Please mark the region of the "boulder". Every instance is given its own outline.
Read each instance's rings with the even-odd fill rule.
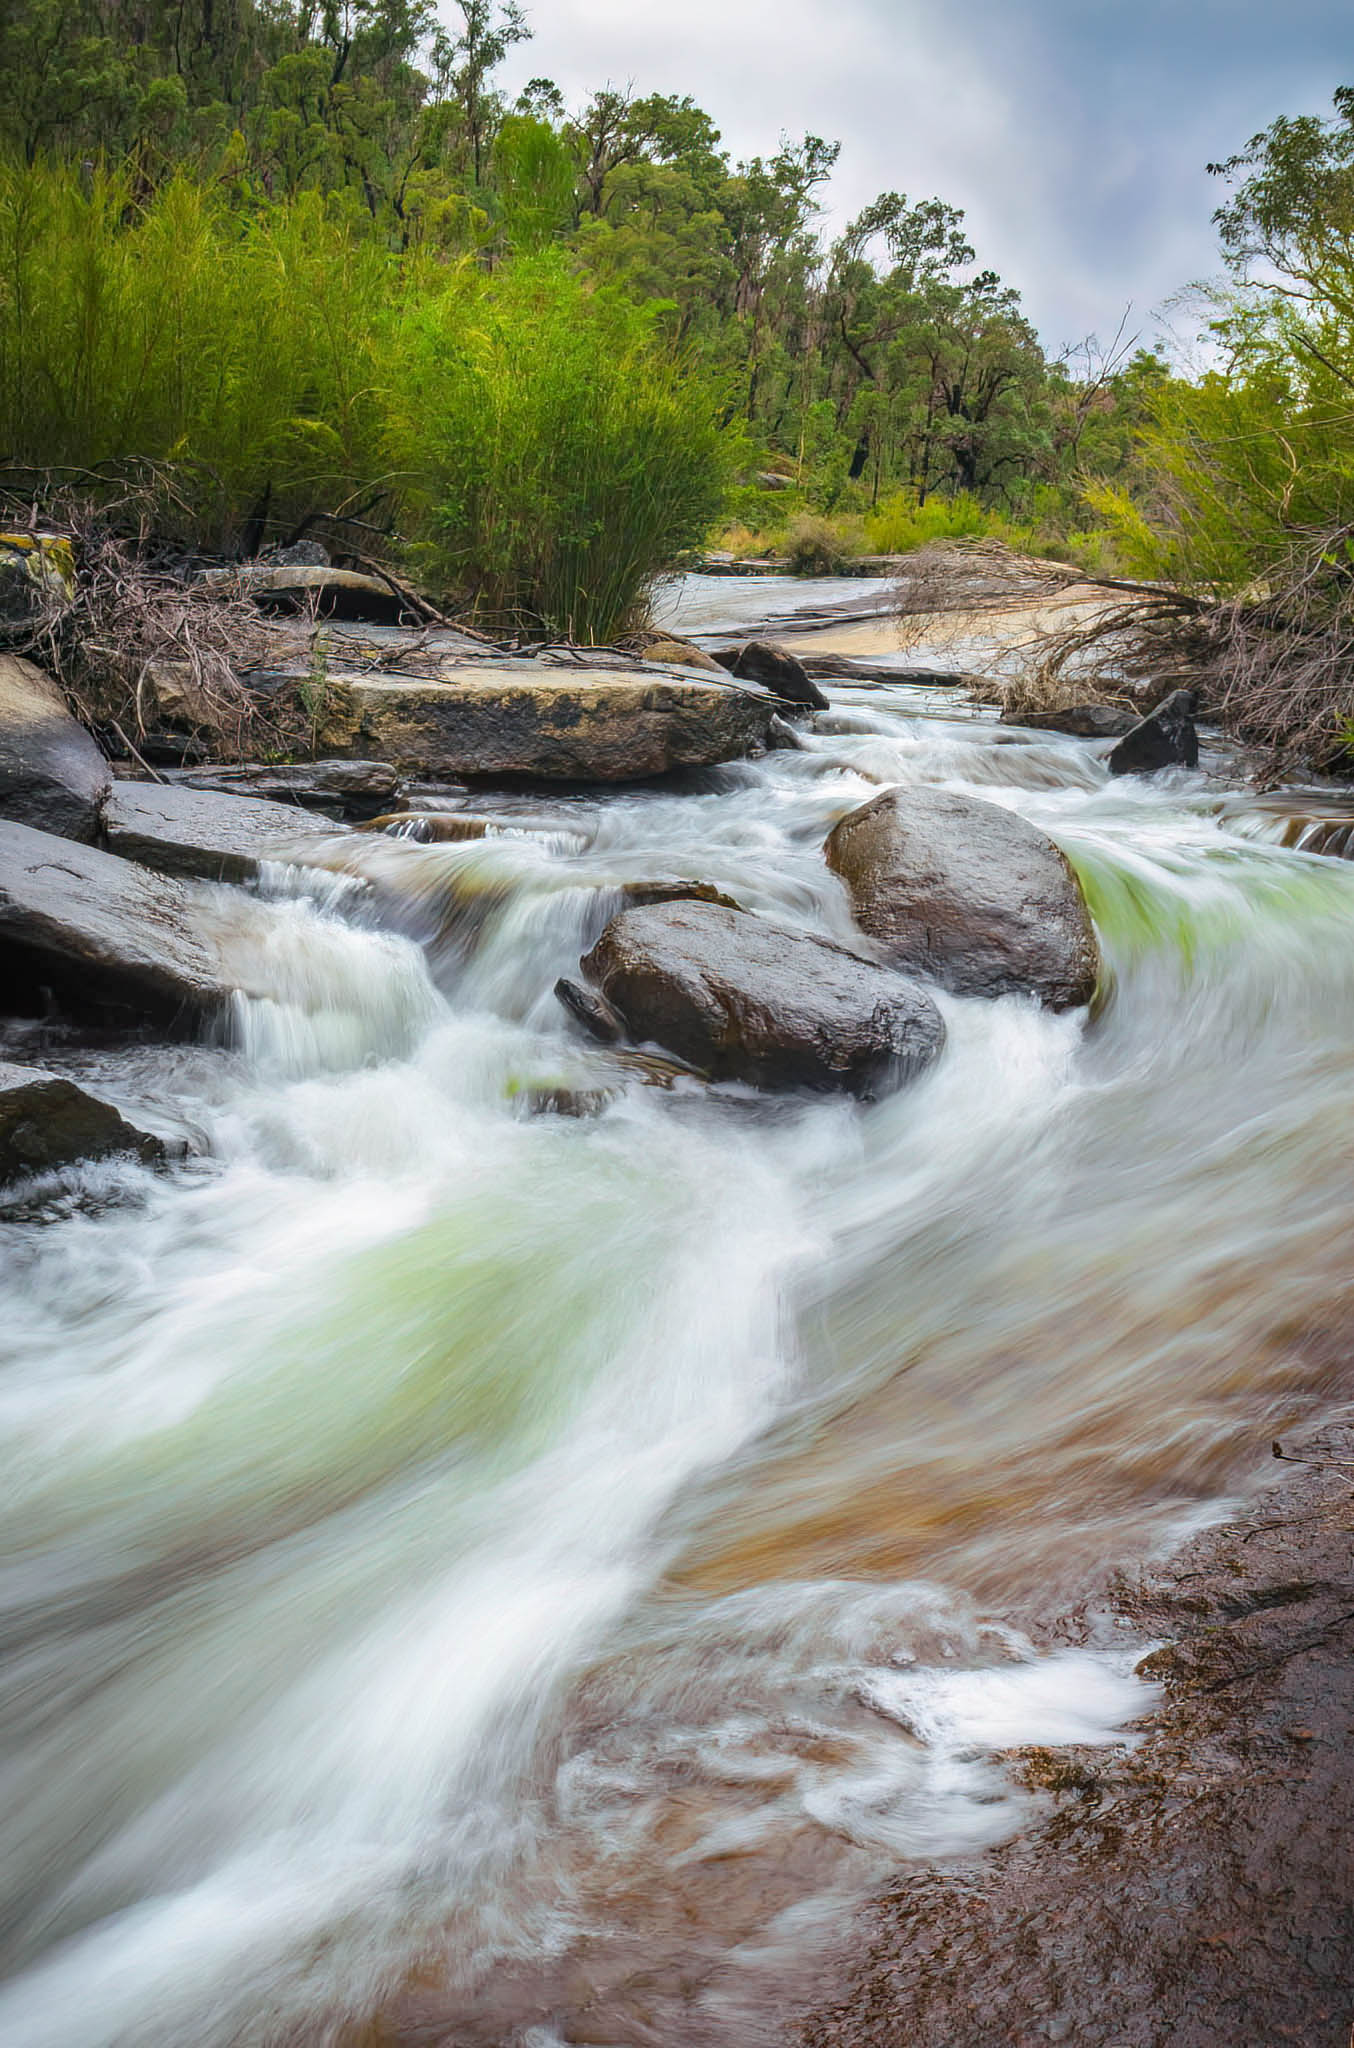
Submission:
[[[614,782],[647,779],[678,768],[709,765],[743,757],[755,746],[765,745],[773,704],[719,680],[681,670],[656,671],[637,661],[632,668],[562,667],[532,660],[492,660],[445,667],[440,682],[390,672],[363,676],[332,687],[321,738],[333,754],[376,755],[406,772],[444,781],[465,776],[514,776],[551,781]]]
[[[1117,739],[1133,730],[1138,721],[1137,714],[1112,705],[1092,702],[1048,711],[1024,712],[1007,709],[1001,713],[1001,722],[1035,730],[1050,731],[1086,739]]]
[[[692,668],[719,676],[726,672],[715,659],[689,641],[658,631],[652,631],[639,636],[637,644],[640,658],[649,663]]]
[[[566,1006],[600,1036],[653,1041],[716,1078],[732,1078],[771,1088],[839,1089],[870,1098],[925,1068],[945,1041],[943,1021],[929,995],[904,977],[822,939],[784,930],[742,911],[708,903],[682,902],[628,910],[613,918],[581,965],[589,987],[565,980],[556,989]]]
[[[828,863],[848,887],[855,919],[894,964],[930,976],[957,994],[989,996],[1027,992],[1056,1010],[1088,1002],[1098,977],[1098,954],[1092,925],[1078,882],[1064,855],[1044,834],[1011,812],[990,803],[926,786],[888,789],[841,820],[825,843]]]
[[[795,656],[769,643],[754,640],[738,648],[721,651],[716,659],[737,679],[758,684],[783,701],[816,709],[828,709],[829,699],[818,687]]]
[[[171,875],[235,882],[254,880],[265,861],[304,860],[306,839],[328,841],[347,828],[317,818],[295,806],[186,787],[121,780],[115,784],[103,810],[103,839],[109,851]]]
[[[189,1031],[223,1011],[236,986],[187,886],[111,854],[55,837],[19,823],[3,820],[0,824],[0,985],[13,1005],[40,1006],[50,990],[76,1013],[124,1024],[147,1022]]]
[[[111,785],[108,767],[93,739],[70,713],[55,683],[29,661],[0,653],[0,815],[71,838],[89,841],[96,837],[100,807]]]
[[[0,1183],[79,1162],[119,1154],[132,1154],[147,1164],[160,1164],[167,1154],[162,1141],[128,1123],[115,1108],[69,1079],[41,1069],[0,1061]]]
[[[1197,691],[1180,688],[1170,694],[1139,722],[1134,724],[1109,755],[1107,765],[1111,774],[1150,773],[1169,766],[1197,767],[1199,750],[1194,720],[1198,705]]]

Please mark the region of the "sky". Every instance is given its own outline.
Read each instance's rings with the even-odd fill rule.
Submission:
[[[1186,340],[1198,320],[1170,301],[1186,286],[1219,270],[1211,213],[1223,194],[1204,166],[1230,155],[1280,113],[1327,112],[1334,87],[1354,80],[1353,0],[989,0],[525,0],[535,39],[514,52],[501,77],[512,94],[531,76],[553,77],[573,109],[604,83],[691,96],[711,114],[734,158],[773,153],[783,132],[795,139],[810,131],[842,142],[839,166],[827,194],[826,226],[841,225],[882,190],[900,190],[913,200],[936,194],[962,208],[981,262],[1018,287],[1047,348],[1055,352],[1092,334],[1108,343],[1128,309],[1128,334]]]

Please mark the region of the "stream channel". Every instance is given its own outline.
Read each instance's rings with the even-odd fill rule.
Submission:
[[[972,1851],[1021,1827],[1032,1805],[1000,1754],[1013,1745],[1119,1741],[1155,1698],[1134,1668],[1146,1648],[1093,1604],[1075,1641],[1054,1626],[1105,1575],[1226,1511],[1277,1434],[1348,1392],[1333,1359],[1348,1318],[1354,1032],[1354,866],[1284,842],[1308,798],[1253,800],[1216,744],[1199,771],[1110,780],[1093,744],[1014,728],[907,682],[837,686],[800,750],[612,794],[466,796],[500,828],[464,844],[337,834],[319,873],[278,868],[258,892],[204,891],[266,966],[275,999],[240,1001],[230,1047],[69,1044],[65,1065],[198,1141],[198,1156],[166,1176],[121,1162],[3,1212],[1,1677],[0,2038],[10,2048],[375,2048],[378,2043],[771,2043],[826,1977],[858,1903],[900,1864]],[[883,784],[933,783],[1012,808],[1056,838],[1083,879],[1106,961],[1095,1015],[942,996],[948,1049],[923,1080],[882,1102],[766,1096],[627,1065],[581,1039],[552,993],[636,881],[694,878],[781,925],[853,942],[845,894],[820,854],[827,830]],[[725,582],[689,584],[667,623],[714,633],[785,598]],[[535,1114],[569,1089],[595,1092],[594,1115]],[[854,625],[852,651],[888,659],[895,635]]]

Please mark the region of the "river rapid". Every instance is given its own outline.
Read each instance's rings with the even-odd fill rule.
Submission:
[[[1345,1395],[1354,1084],[1354,867],[1290,843],[1283,802],[1253,803],[1215,750],[1201,772],[1112,781],[1086,743],[1012,729],[901,681],[894,688],[837,687],[801,750],[603,797],[466,797],[499,827],[465,844],[337,834],[319,874],[279,868],[258,894],[213,893],[275,995],[239,1003],[230,1046],[111,1051],[81,1039],[49,1056],[195,1136],[198,1156],[169,1175],[103,1165],[2,1213],[0,1685],[0,2038],[11,2048],[375,2048],[383,2042],[769,2044],[829,1971],[856,1902],[900,1863],[964,1853],[1016,1830],[1032,1809],[1000,1755],[1012,1745],[1118,1741],[1155,1698],[1133,1669],[1144,1650],[1084,1596],[1099,1579],[1225,1509],[1276,1435]],[[634,883],[694,878],[787,927],[852,941],[845,895],[820,855],[835,820],[891,783],[933,783],[1010,807],[1049,832],[1075,862],[1095,915],[1107,971],[1094,1016],[942,996],[949,1046],[922,1081],[877,1105],[706,1087],[585,1045],[551,993]],[[548,1113],[567,1089],[594,1092],[594,1115]],[[675,624],[711,623],[712,593],[698,589]]]

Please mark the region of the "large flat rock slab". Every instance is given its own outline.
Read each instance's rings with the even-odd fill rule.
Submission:
[[[254,880],[265,861],[304,862],[308,842],[328,842],[347,829],[288,804],[179,786],[120,781],[115,784],[103,810],[103,838],[109,851],[168,875],[234,882]]]
[[[763,695],[693,672],[637,664],[634,670],[507,661],[444,666],[441,682],[388,673],[334,682],[322,730],[323,745],[335,754],[373,755],[413,774],[437,779],[510,775],[551,781],[612,782],[647,779],[678,769],[735,760],[766,744],[774,705]]]
[[[93,840],[97,832],[100,807],[109,788],[109,768],[93,739],[70,713],[56,684],[30,661],[0,653],[0,815],[74,839]]]
[[[187,885],[106,852],[8,821],[0,821],[0,989],[15,1006],[41,1004],[49,989],[71,1011],[124,1023],[150,1022],[169,1029],[192,1030],[223,1012],[238,982],[225,963],[209,919]]]

